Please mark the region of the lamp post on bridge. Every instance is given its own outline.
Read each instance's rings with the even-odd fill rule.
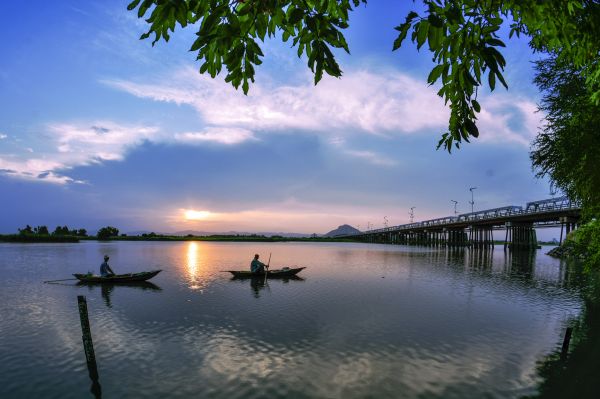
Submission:
[[[471,213],[475,212],[474,211],[474,196],[473,191],[478,188],[476,187],[470,187],[471,196],[472,198],[470,202],[469,202],[471,205],[471,209],[472,207]]]
[[[455,216],[458,214],[457,209],[457,205],[458,201],[452,200],[450,201],[454,203],[454,212]]]

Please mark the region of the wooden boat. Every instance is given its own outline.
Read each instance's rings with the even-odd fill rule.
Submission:
[[[154,271],[134,273],[115,275],[109,277],[105,277],[91,274],[73,274],[79,281],[89,283],[128,283],[145,281],[150,279],[157,275],[162,270],[154,270]]]
[[[157,291],[162,291],[162,288],[151,282],[147,281],[136,281],[114,282],[110,281],[98,282],[78,281],[75,286],[102,285],[102,289],[111,289],[116,285],[120,287],[129,287],[142,290]]]
[[[289,268],[285,267],[287,268],[268,270],[266,273],[266,278],[278,278],[289,277],[294,276],[306,267],[293,268]],[[254,273],[248,270],[238,271],[232,270],[225,271],[231,273],[234,277],[239,278],[265,277],[265,273],[258,273]]]

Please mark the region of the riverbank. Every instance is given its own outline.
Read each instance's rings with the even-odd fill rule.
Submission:
[[[6,235],[0,235],[0,242],[27,243],[78,243],[81,237],[73,236],[64,236],[42,235],[33,235],[11,234]]]
[[[326,237],[293,237],[252,235],[246,236],[237,235],[233,236],[223,235],[201,236],[166,236],[162,235],[146,236],[121,236],[109,237],[101,240],[94,236],[79,237],[75,236],[30,235],[11,234],[13,235],[0,235],[0,242],[29,243],[73,243],[90,240],[107,241],[216,241],[239,242],[353,242],[352,240]]]
[[[242,242],[353,242],[352,240],[346,239],[340,239],[325,237],[288,237],[280,236],[244,235],[222,235],[200,236],[172,236],[158,235],[152,236],[148,235],[146,236],[125,236],[111,237],[101,241],[219,241]],[[83,240],[97,240],[97,237],[84,237]]]
[[[595,219],[582,225],[574,231],[569,234],[562,245],[550,251],[547,255],[557,258],[576,258],[583,262],[587,269],[591,269],[600,270],[600,220]]]

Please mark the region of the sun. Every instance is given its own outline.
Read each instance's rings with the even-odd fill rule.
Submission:
[[[184,215],[185,219],[188,220],[205,220],[212,214],[208,211],[186,210],[185,210]]]

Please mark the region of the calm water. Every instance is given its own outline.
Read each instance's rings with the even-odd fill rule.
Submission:
[[[560,263],[539,251],[534,255],[506,256],[500,247],[492,253],[367,244],[156,242],[85,242],[77,244],[0,244],[0,398],[93,398],[82,345],[76,295],[86,295],[103,397],[305,398],[448,398],[517,397],[537,392],[536,362],[560,345],[566,324],[581,312],[580,292],[566,284],[569,277]],[[116,273],[160,268],[165,270],[151,281],[156,285],[143,287],[121,286],[113,287],[43,284],[43,280],[67,278],[74,272],[97,271],[103,255],[109,254]],[[265,260],[272,251],[272,266],[307,266],[298,280],[274,281],[233,280],[220,269],[246,269],[255,251]]]

